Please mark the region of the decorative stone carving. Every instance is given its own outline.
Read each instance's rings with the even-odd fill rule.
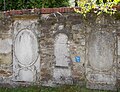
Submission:
[[[39,59],[40,60],[39,50],[38,46],[39,47],[37,38],[36,34],[37,31],[35,25],[36,27],[36,20],[32,21],[28,20],[21,20],[17,21],[16,19],[15,23],[19,24],[20,26],[20,28],[16,28],[19,27],[18,25],[15,26],[14,33],[14,40],[13,49],[14,47],[13,52],[13,67],[14,75],[13,73],[14,77],[13,80],[18,81],[34,82],[39,78],[36,78],[41,76],[38,76],[38,74],[40,71],[40,63]]]

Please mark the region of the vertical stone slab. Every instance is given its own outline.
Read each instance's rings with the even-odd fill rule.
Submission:
[[[68,67],[69,55],[68,48],[67,44],[68,38],[65,34],[61,34],[61,33],[57,35],[55,39],[55,46],[54,44],[55,48],[54,46],[54,52],[55,56],[56,66],[64,66]]]
[[[118,41],[116,42],[118,42],[117,47],[118,45],[118,54],[120,57],[120,36],[117,36]]]
[[[28,82],[32,82],[39,81],[36,79],[39,79],[40,75],[40,56],[38,52],[39,52],[39,48],[37,47],[39,47],[37,37],[37,27],[36,22],[37,24],[37,19],[28,19],[30,20],[26,19],[24,20],[23,21],[24,17],[23,15],[23,19],[19,19],[15,20],[14,25],[14,37],[13,41],[14,39],[13,50],[14,50],[13,53],[13,69],[14,73],[13,78],[14,81],[19,81],[23,82],[23,81]]]
[[[88,40],[88,51],[87,56],[88,58],[86,70],[86,77],[88,81],[87,82],[87,86],[88,88],[99,89],[104,89],[113,90],[115,88],[116,80],[116,67],[112,66],[117,62],[113,61],[115,60],[114,58],[115,46],[114,42],[115,44],[114,34],[113,36],[112,32],[102,31],[94,31],[89,35]]]
[[[68,64],[70,60],[69,57],[69,50],[67,44],[68,39],[67,35],[60,33],[56,36],[55,40],[54,47],[55,63],[56,61],[55,65],[54,72],[53,76],[57,84],[58,83],[66,83],[71,82],[69,80],[71,75],[71,71]]]
[[[21,31],[16,35],[15,44],[13,45],[15,45],[14,49],[15,57],[18,61],[18,63],[22,68],[19,70],[18,75],[20,75],[20,80],[25,81],[29,81],[29,82],[34,80],[34,72],[32,72],[31,66],[33,67],[35,62],[37,61],[38,57],[38,48],[37,39],[33,33],[32,34],[31,30],[25,29]],[[28,67],[29,69],[26,68],[26,69],[23,67]],[[34,71],[36,71],[35,69]]]
[[[120,79],[120,35],[118,33],[117,40],[117,53],[118,51],[117,55],[118,59],[118,64],[116,65],[118,65],[117,78],[119,81]]]

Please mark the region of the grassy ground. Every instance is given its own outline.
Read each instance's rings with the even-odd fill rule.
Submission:
[[[1,86],[0,91],[1,92],[112,92],[114,91],[109,91],[95,90],[91,90],[84,87],[76,86],[72,86],[64,85],[66,86],[52,87],[36,87],[38,86],[25,87],[11,88],[2,88]],[[118,91],[116,92],[120,92],[120,90]]]

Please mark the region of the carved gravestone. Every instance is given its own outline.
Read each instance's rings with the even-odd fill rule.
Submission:
[[[13,48],[13,69],[14,73],[13,80],[15,81],[19,81],[24,82],[22,81],[29,82],[33,82],[37,81],[38,78],[40,73],[40,57],[38,51],[39,51],[38,46],[37,35],[36,37],[37,32],[36,25],[35,25],[37,21],[36,19],[34,20],[15,20],[14,25],[15,23],[14,30],[14,37],[13,41],[14,39]]]
[[[87,45],[88,46],[87,53],[87,59],[86,70],[87,86],[88,88],[97,89],[106,89],[111,90],[115,89],[116,79],[116,67],[114,65],[116,64],[115,53],[115,38],[111,30],[110,32],[104,31],[94,31],[89,35]]]
[[[118,65],[117,78],[119,81],[120,79],[120,34],[118,34],[117,39],[117,44],[118,50],[117,48],[118,52],[117,50],[118,54],[117,52],[118,58],[118,64],[116,65]],[[119,83],[119,85],[120,85],[120,84]]]
[[[67,35],[60,33],[57,35],[56,35],[55,39],[54,48],[55,62],[55,64],[53,76],[55,80],[56,83],[67,83],[71,82],[70,78],[71,74],[71,70],[68,64],[70,60],[69,57],[69,49],[67,43],[68,39]]]

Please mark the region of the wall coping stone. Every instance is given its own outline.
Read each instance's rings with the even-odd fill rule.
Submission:
[[[74,12],[74,8],[79,9],[80,11],[80,7],[62,7],[58,8],[44,8],[36,9],[38,8],[33,9],[29,9],[15,10],[10,10],[2,12],[5,16],[14,16],[18,15],[31,14],[47,14],[59,12],[60,13],[69,13]],[[120,5],[116,6],[113,6],[113,8],[116,8],[119,12],[120,10]]]
[[[29,9],[17,10],[4,11],[4,14],[7,16],[13,16],[17,15],[30,14],[47,14],[59,12],[61,13],[65,13],[74,12],[74,8],[66,7],[62,7],[58,8],[45,8],[35,9],[37,8],[33,9]],[[79,9],[81,8],[76,8]]]
[[[25,14],[48,14],[57,12],[64,13],[74,12],[74,8],[79,9],[80,11],[80,7],[62,7],[58,8],[44,8],[36,9],[38,8],[32,9],[28,9],[16,10],[4,11],[4,14],[7,16],[22,15]],[[120,10],[120,5],[118,6],[113,6],[113,8],[116,8],[119,12]]]

